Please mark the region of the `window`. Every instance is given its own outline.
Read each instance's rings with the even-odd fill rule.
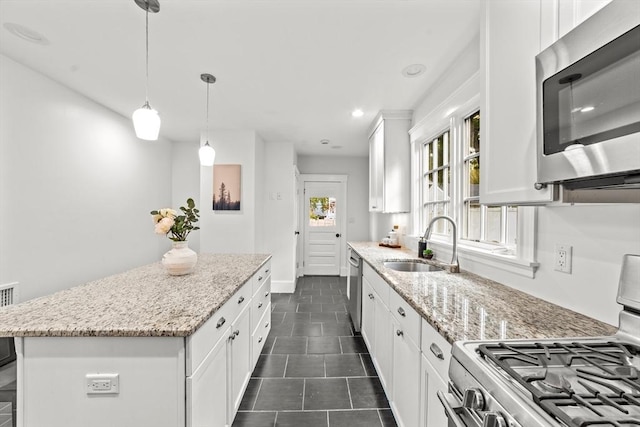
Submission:
[[[480,112],[478,111],[464,119],[463,126],[463,183],[463,208],[461,238],[471,241],[503,246],[514,249],[516,244],[517,208],[513,206],[490,206],[480,204],[479,197],[480,171],[480,151],[481,147],[480,140]]]
[[[450,153],[449,144],[450,132],[446,131],[433,140],[424,143],[423,152],[425,157],[423,161],[426,166],[424,173],[423,198],[424,202],[423,209],[427,222],[437,215],[450,215],[451,208],[450,185]],[[446,224],[442,222],[437,222],[433,231],[437,233],[444,233]]]
[[[309,200],[310,204],[309,209],[309,226],[314,227],[334,227],[336,224],[336,199],[333,197],[310,197]]]
[[[427,139],[422,146],[422,217],[425,221],[424,229],[432,218],[438,215],[448,215],[459,221],[459,239],[472,246],[477,244],[483,249],[500,249],[500,253],[515,254],[518,210],[515,206],[489,206],[480,203],[480,156],[481,144],[480,137],[481,115],[478,110],[469,115],[450,119],[450,128],[433,139]],[[446,235],[450,232],[447,222],[439,221],[434,224],[433,233]]]

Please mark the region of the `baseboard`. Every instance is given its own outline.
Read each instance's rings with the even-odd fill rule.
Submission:
[[[277,281],[271,280],[271,291],[274,293],[294,293],[296,286],[296,281]]]

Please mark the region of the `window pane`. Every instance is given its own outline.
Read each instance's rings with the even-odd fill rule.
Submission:
[[[433,144],[429,143],[425,145],[425,155],[427,158],[427,163],[426,161],[427,167],[427,171],[432,170],[433,170],[434,166],[433,159]]]
[[[481,236],[480,234],[481,230],[481,208],[479,203],[475,201],[466,201],[465,204],[465,213],[464,234],[466,239],[470,240],[479,241]]]
[[[310,197],[309,216],[309,225],[313,227],[330,227],[335,226],[336,212],[336,199],[332,197]]]
[[[437,184],[436,193],[434,199],[434,200],[441,201],[445,200],[444,187],[444,171],[439,169],[436,173],[437,179]]]
[[[506,217],[507,231],[506,240],[506,244],[511,246],[515,246],[517,242],[516,240],[517,232],[517,217],[518,219],[517,210],[517,206],[508,206],[506,209],[507,212]]]
[[[486,210],[485,239],[486,241],[494,243],[500,243],[501,239],[501,230],[502,208],[499,206],[487,206]]]
[[[480,149],[480,112],[478,112],[468,118],[469,126],[469,134],[468,155],[479,153]]]
[[[468,190],[468,197],[479,197],[480,166],[480,157],[476,157],[471,159],[467,162]]]

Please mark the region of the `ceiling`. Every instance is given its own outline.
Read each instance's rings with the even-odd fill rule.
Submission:
[[[413,109],[460,52],[479,32],[479,0],[160,0],[160,13],[149,15],[149,101],[162,117],[161,136],[176,142],[197,141],[206,124],[206,84],[200,80],[200,73],[212,73],[218,80],[211,87],[209,129],[214,130],[254,129],[267,142],[292,142],[300,155],[332,155],[367,156],[367,130],[380,109]],[[19,24],[44,36],[49,43],[41,44],[25,41],[0,27],[0,53],[42,73],[127,117],[145,102],[145,12],[131,0],[0,0],[0,22]],[[420,76],[408,78],[400,73],[404,67],[417,63],[424,64],[427,70]],[[364,110],[364,117],[354,118],[350,113],[357,108]]]

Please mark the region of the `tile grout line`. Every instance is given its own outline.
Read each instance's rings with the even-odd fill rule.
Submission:
[[[345,381],[346,381],[349,398],[351,408],[349,409],[354,409],[353,404],[351,392],[349,384],[348,378],[345,377]]]
[[[262,379],[260,379],[259,382],[258,390],[257,390],[255,399],[251,407],[251,411],[253,411],[255,408],[256,403],[258,399],[258,397],[262,384]]]

